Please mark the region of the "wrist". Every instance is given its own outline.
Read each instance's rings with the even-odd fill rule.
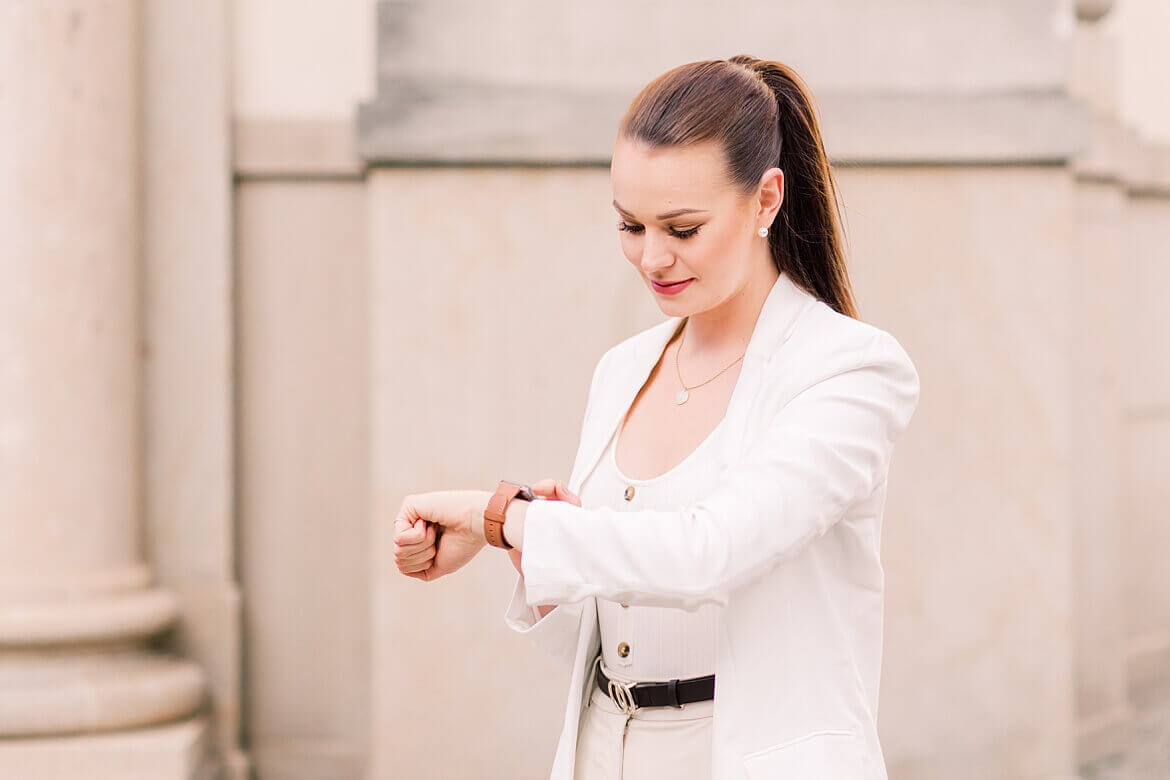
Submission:
[[[476,503],[476,507],[472,509],[469,525],[469,529],[477,540],[487,544],[485,533],[485,515],[488,504],[493,495],[491,491],[480,491],[482,495]]]
[[[506,550],[513,565],[519,574],[523,575],[522,562],[522,551],[518,549],[509,549]]]
[[[530,502],[522,500],[513,500],[508,505],[505,511],[505,519],[502,530],[504,540],[518,551],[523,549],[523,531],[525,518]]]

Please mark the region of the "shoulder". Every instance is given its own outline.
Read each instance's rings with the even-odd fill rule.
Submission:
[[[897,378],[903,385],[913,385],[916,394],[919,379],[916,367],[906,350],[893,334],[877,326],[841,313],[818,299],[801,314],[784,341],[768,359],[766,373],[781,384],[798,390],[847,371],[863,368],[876,369],[881,373]]]
[[[842,353],[852,354],[874,352],[897,356],[909,362],[910,358],[898,340],[888,331],[874,325],[841,313],[822,301],[816,300],[795,323],[789,336],[776,355],[783,352],[825,356]]]

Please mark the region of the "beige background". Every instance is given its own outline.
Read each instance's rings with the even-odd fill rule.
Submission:
[[[388,527],[405,493],[568,476],[590,371],[604,349],[663,316],[617,248],[606,163],[618,114],[646,81],[680,62],[744,52],[793,64],[815,91],[845,204],[851,269],[862,318],[896,334],[920,370],[923,398],[894,461],[882,540],[888,587],[880,727],[891,780],[1166,777],[1170,724],[1170,493],[1170,329],[1162,314],[1170,289],[1170,105],[1163,98],[1170,6],[1156,0],[869,4],[860,0],[704,3],[376,2],[9,0],[0,29],[0,677],[0,777],[543,778],[551,761],[568,676],[502,624],[515,570],[488,551],[458,575],[429,585],[400,576],[392,562]],[[531,354],[496,382],[499,344]],[[405,87],[433,97],[426,108],[403,110]]]

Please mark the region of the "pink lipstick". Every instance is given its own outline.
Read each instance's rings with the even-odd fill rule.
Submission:
[[[693,279],[689,279],[684,281],[673,284],[660,284],[652,280],[651,281],[652,286],[655,291],[665,295],[674,295],[680,293],[689,286]]]

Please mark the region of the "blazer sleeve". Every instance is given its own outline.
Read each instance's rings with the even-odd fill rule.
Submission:
[[[583,600],[558,606],[542,618],[530,601],[524,575],[518,571],[511,599],[505,611],[504,618],[505,624],[512,630],[525,635],[543,652],[555,662],[571,664],[575,657],[576,643],[583,604]],[[572,470],[574,477],[580,467],[585,429],[589,422],[598,382],[611,350],[602,355],[595,366],[591,380],[581,427],[581,434]],[[575,506],[566,502],[550,501],[537,501],[532,505],[560,503],[569,506]]]
[[[517,573],[513,594],[504,616],[506,625],[514,631],[527,636],[543,653],[559,666],[571,665],[575,657],[577,639],[584,601],[568,604],[559,604],[542,619],[534,606],[528,606],[528,596],[524,577]]]
[[[631,604],[678,607],[692,612],[705,602],[726,606],[729,592],[759,577],[827,532],[855,503],[869,496],[885,475],[894,444],[908,424],[919,399],[919,378],[915,366],[895,338],[882,330],[869,345],[840,360],[782,406],[743,457],[729,465],[715,486],[703,500],[681,508],[620,511],[605,507],[584,509],[565,502],[535,502],[526,511],[521,565],[526,582],[525,598],[529,604],[572,603],[593,596]]]

